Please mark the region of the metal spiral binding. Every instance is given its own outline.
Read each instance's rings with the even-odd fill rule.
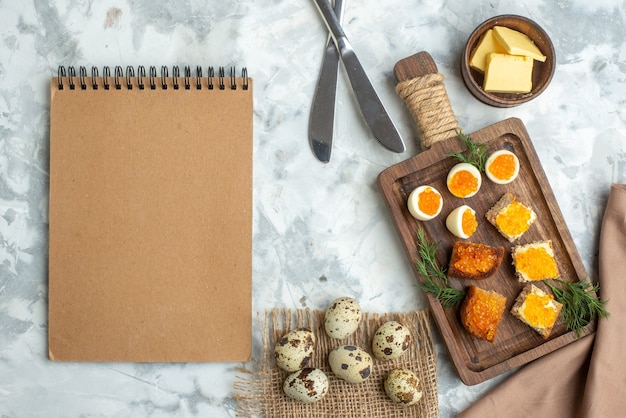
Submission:
[[[110,68],[107,66],[106,65],[103,69],[103,86],[105,90],[109,90],[110,85],[108,80],[110,76]]]
[[[130,91],[133,88],[132,81],[135,77],[135,72],[133,67],[131,66],[127,66],[126,71],[126,81],[127,87]]]
[[[69,67],[68,70],[68,78],[70,90],[74,90],[75,89],[75,85],[73,80],[75,77],[76,76],[74,67]]]
[[[86,75],[87,73],[86,68],[81,66],[79,72],[80,81],[81,89],[84,90],[86,89],[86,85],[85,81]]]
[[[78,84],[81,90],[87,90],[88,86],[93,90],[97,90],[101,87],[105,90],[110,90],[112,86],[116,90],[126,89],[131,90],[136,86],[140,91],[148,88],[152,90],[159,88],[165,90],[170,86],[175,90],[179,90],[181,79],[183,88],[189,91],[192,87],[192,72],[191,67],[185,65],[182,75],[179,66],[172,66],[172,77],[169,76],[169,67],[161,66],[160,76],[155,66],[150,66],[148,70],[142,65],[138,66],[136,72],[134,66],[127,66],[125,70],[120,65],[113,67],[113,73],[110,66],[103,66],[101,78],[97,67],[91,67],[90,82],[86,66],[80,66],[77,75],[75,66],[59,66],[57,76],[57,86],[60,91],[67,87],[71,90],[75,90]],[[214,67],[208,67],[207,77],[203,76],[203,70],[201,66],[197,66],[193,85],[198,90],[207,89],[212,91],[216,87],[221,90],[225,90],[227,85],[232,91],[238,88],[235,66],[230,67],[229,77],[226,76],[226,71],[224,67],[219,67],[216,78]],[[247,68],[243,67],[241,74],[241,88],[246,91],[249,87],[249,80]],[[148,83],[143,82],[147,77]]]
[[[120,90],[121,88],[120,79],[123,75],[123,71],[121,66],[116,66],[115,68],[114,83],[116,90]]]
[[[91,81],[92,79],[92,88],[93,90],[97,90],[98,88],[97,80],[99,76],[97,67],[93,66],[91,72],[92,76]]]
[[[145,78],[146,74],[145,68],[143,65],[139,65],[137,73],[138,73],[138,87],[140,90],[144,90],[145,87],[143,82],[143,78]]]
[[[213,85],[214,71],[213,67],[209,67],[208,70],[208,88],[211,90],[213,90],[214,86]]]

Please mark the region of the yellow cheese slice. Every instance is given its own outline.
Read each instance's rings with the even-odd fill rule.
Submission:
[[[542,54],[540,50],[528,36],[520,32],[506,27],[498,26],[494,26],[493,31],[493,35],[497,42],[502,45],[508,54],[515,55],[520,55],[527,56],[542,62],[545,62],[546,56]]]
[[[526,93],[531,91],[532,87],[532,79],[533,59],[526,56],[491,53],[487,57],[483,89],[488,92],[507,93]]]
[[[485,73],[486,59],[489,53],[506,53],[506,51],[495,39],[493,35],[493,29],[488,29],[480,39],[478,44],[471,54],[469,63],[470,67],[482,73]]]

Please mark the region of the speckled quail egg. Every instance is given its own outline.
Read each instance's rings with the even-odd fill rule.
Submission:
[[[519,173],[520,164],[516,155],[508,150],[499,150],[494,152],[487,158],[485,166],[485,173],[490,180],[498,184],[507,184],[515,180]]]
[[[438,216],[442,209],[443,205],[443,200],[439,191],[433,187],[429,186],[419,186],[408,195],[407,206],[409,211],[413,217],[421,221],[428,221]]]
[[[384,381],[384,388],[388,397],[393,401],[404,406],[410,406],[416,404],[421,399],[423,395],[419,378],[410,370],[401,368],[397,368],[390,371]]]
[[[286,395],[291,398],[301,402],[310,403],[321,400],[328,392],[329,388],[329,380],[327,376],[322,370],[315,368],[305,368],[289,375],[283,383],[283,390]]]
[[[409,329],[402,324],[396,321],[388,321],[381,325],[377,330],[372,339],[372,352],[375,358],[382,360],[393,360],[399,358],[410,346],[412,339]]]
[[[350,297],[340,297],[332,302],[326,311],[324,323],[325,331],[329,337],[337,339],[343,339],[354,333],[358,329],[362,316],[362,312],[358,301]]]
[[[478,169],[474,166],[468,163],[458,163],[450,169],[446,180],[449,191],[455,196],[461,198],[468,198],[475,195],[480,189],[482,182],[482,178]]]
[[[286,371],[293,372],[304,368],[308,366],[311,360],[313,354],[316,337],[310,329],[306,328],[298,328],[287,333],[275,343],[274,353],[277,366]]]
[[[459,238],[464,239],[470,238],[476,230],[478,226],[475,210],[469,206],[465,205],[461,205],[450,212],[446,219],[446,226],[450,232]]]
[[[329,365],[334,374],[339,378],[349,383],[362,383],[370,377],[373,364],[372,358],[366,351],[359,347],[352,345],[338,346],[330,352],[328,358]]]

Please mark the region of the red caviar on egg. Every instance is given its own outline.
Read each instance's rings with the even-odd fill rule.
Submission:
[[[438,190],[433,187],[424,185],[426,186],[419,186],[410,193],[407,203],[408,209],[412,216],[421,221],[427,221],[432,219],[439,215],[443,206],[443,200],[441,195]]]
[[[476,167],[468,163],[458,163],[449,172],[447,178],[447,186],[450,192],[455,196],[461,198],[467,198],[475,195],[481,187],[482,179],[480,172]]]
[[[485,165],[485,173],[490,180],[498,184],[507,184],[513,181],[518,176],[520,165],[517,156],[513,153],[507,150],[498,150],[491,154],[488,158]]]

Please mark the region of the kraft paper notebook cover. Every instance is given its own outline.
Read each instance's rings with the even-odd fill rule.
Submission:
[[[50,141],[49,263],[49,358],[60,361],[200,362],[246,361],[251,356],[252,174],[252,82],[246,70],[203,74],[199,66],[192,77],[188,67],[181,76],[177,67],[169,74],[168,68],[145,68],[105,69],[99,76],[96,68],[90,70],[59,67],[59,76],[51,80]]]

